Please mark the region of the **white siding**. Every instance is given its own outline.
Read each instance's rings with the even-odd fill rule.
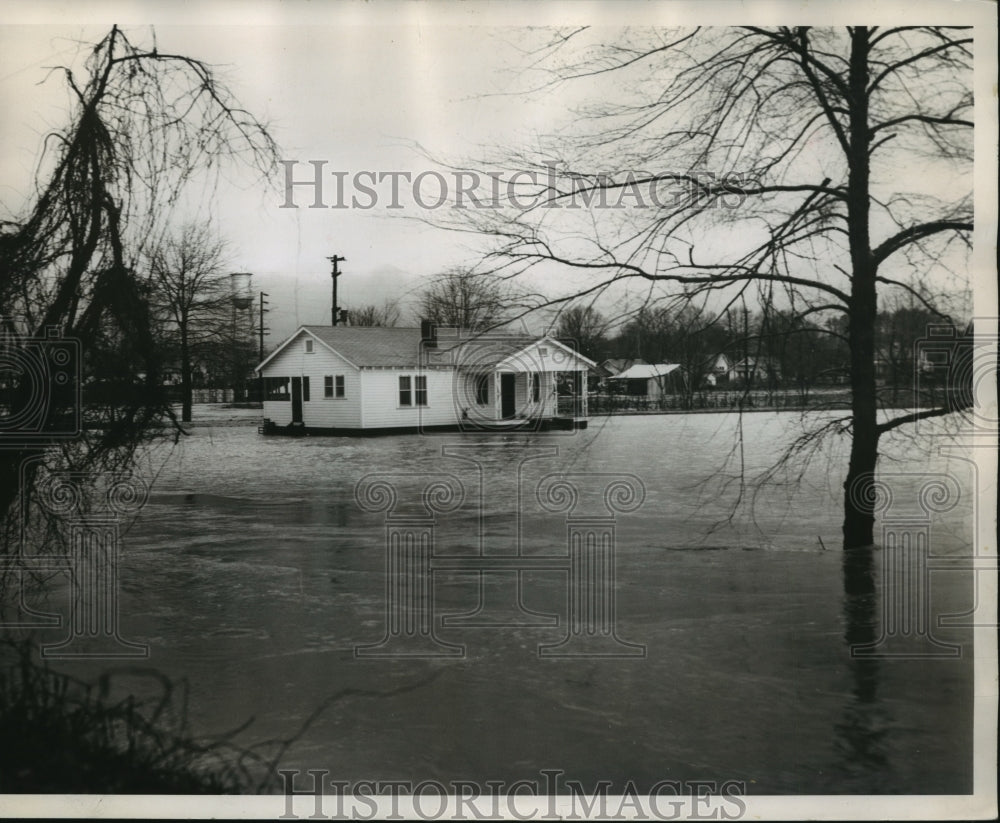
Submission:
[[[534,410],[529,403],[530,395],[529,391],[530,379],[530,373],[521,373],[515,375],[515,417],[522,417],[529,416]]]
[[[461,372],[456,374],[455,380],[460,381],[456,398],[457,413],[459,418],[463,418],[463,411],[467,411],[467,419],[476,424],[495,420],[497,416],[495,408],[497,402],[497,392],[496,377],[494,373]],[[480,378],[484,378],[487,391],[486,404],[479,404],[477,390]]]
[[[381,369],[364,369],[361,373],[361,388],[363,392],[363,428],[409,427],[455,425],[460,419],[460,394],[455,383],[458,374],[453,370]],[[413,377],[419,374],[427,377],[428,405],[424,407],[412,406],[402,408],[399,404],[399,377],[404,374]],[[411,392],[415,382],[411,380]]]
[[[557,403],[555,373],[549,372],[543,372],[541,377],[540,394],[541,404],[542,402],[541,416],[547,418],[555,417],[557,409]]]
[[[312,353],[305,353],[304,340],[309,334],[302,333],[263,369],[263,377],[309,377],[310,399],[303,402],[303,423],[306,427],[325,428],[361,428],[361,384],[359,370],[315,339]],[[291,422],[292,405],[290,401],[265,401],[263,414],[281,427]],[[324,377],[344,375],[345,397],[324,397]]]

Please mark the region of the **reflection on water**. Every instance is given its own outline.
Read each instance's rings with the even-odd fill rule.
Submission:
[[[154,455],[148,470],[159,475],[150,502],[126,536],[122,627],[128,638],[151,645],[153,666],[191,682],[190,720],[196,730],[218,734],[254,717],[247,739],[288,736],[334,694],[350,694],[321,713],[286,755],[285,767],[327,769],[339,779],[536,779],[540,769],[562,769],[568,779],[649,785],[661,779],[742,780],[751,793],[958,792],[970,790],[972,654],[951,660],[851,658],[850,646],[874,642],[880,621],[873,553],[838,552],[840,473],[821,461],[790,486],[772,486],[759,497],[756,513],[727,520],[737,488],[705,485],[731,450],[732,415],[613,418],[577,435],[482,435],[483,485],[475,463],[441,454],[453,438],[409,436],[370,439],[260,438],[252,428],[199,429],[174,453]],[[468,491],[460,507],[436,518],[436,552],[451,555],[567,555],[567,515],[544,510],[532,492],[550,472],[636,474],[645,484],[647,500],[640,510],[616,516],[618,636],[647,646],[642,659],[541,659],[536,650],[566,634],[567,573],[544,568],[519,574],[521,603],[531,613],[561,616],[561,623],[478,627],[439,618],[476,612],[480,595],[500,576],[453,569],[433,572],[436,635],[467,650],[461,659],[365,659],[354,656],[356,645],[377,643],[385,631],[385,514],[363,512],[354,501],[355,483],[370,472],[398,472],[401,501],[430,474],[453,473]],[[752,468],[772,460],[796,415],[757,414],[745,417],[745,457]],[[967,553],[970,499],[935,522],[934,552]],[[952,614],[970,607],[969,576],[948,572],[932,579],[935,609]],[[960,472],[965,463],[899,452],[913,467]],[[524,492],[494,480],[521,463]],[[554,444],[559,455],[521,462]],[[942,630],[953,643],[969,640],[960,630]]]
[[[856,656],[850,660],[852,683],[850,695],[846,701],[842,718],[835,726],[845,774],[856,779],[862,777],[870,781],[877,776],[882,776],[879,782],[884,788],[888,762],[886,745],[887,729],[878,699],[879,665],[877,658]],[[843,553],[845,643],[848,649],[873,645],[878,638],[877,608],[878,598],[875,581],[874,550],[856,549]]]

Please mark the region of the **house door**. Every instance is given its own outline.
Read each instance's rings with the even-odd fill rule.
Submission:
[[[501,419],[512,419],[515,415],[515,388],[516,374],[502,373],[500,390],[501,400]]]
[[[291,377],[291,387],[292,423],[303,423],[302,410],[302,377]]]

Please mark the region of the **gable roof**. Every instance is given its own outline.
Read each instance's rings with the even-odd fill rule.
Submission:
[[[403,368],[414,367],[420,362],[421,328],[368,327],[348,326],[304,326],[303,328],[327,346],[358,367],[394,367]]]
[[[609,379],[642,379],[657,378],[665,376],[675,371],[680,368],[679,364],[636,364]]]
[[[776,367],[777,363],[776,359],[768,356],[751,356],[742,359],[735,363],[735,368],[755,368],[763,366],[770,368]]]
[[[530,346],[545,341],[592,366],[592,362],[553,338],[496,334],[478,335],[468,332],[448,338],[439,336],[438,347],[421,350],[422,332],[420,328],[365,327],[349,326],[310,326],[302,326],[256,367],[259,372],[293,342],[305,333],[358,368],[417,368],[423,366],[450,366],[466,364],[478,368],[491,368],[509,359]]]
[[[305,334],[311,337],[358,368],[371,367],[405,368],[416,367],[420,359],[421,330],[417,328],[399,328],[344,326],[309,326],[300,327],[255,368],[259,372],[294,341]]]
[[[616,375],[634,365],[647,365],[647,361],[641,358],[610,358],[601,362],[600,367],[610,375]]]
[[[517,371],[530,371],[536,368],[550,358],[553,366],[562,365],[562,369],[554,368],[542,369],[548,371],[569,371],[578,370],[569,367],[571,361],[578,366],[582,365],[587,369],[597,369],[596,363],[555,338],[544,336],[539,338],[531,338],[526,341],[519,340],[520,349],[512,352],[494,364],[502,369],[508,368]],[[537,355],[526,360],[518,355],[532,348],[536,349]],[[545,352],[549,346],[558,351],[554,356]]]

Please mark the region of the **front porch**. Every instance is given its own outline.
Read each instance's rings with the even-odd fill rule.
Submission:
[[[527,369],[499,368],[488,371],[460,371],[458,375],[460,386],[460,412],[463,423],[494,429],[513,429],[558,421],[575,424],[587,419],[586,371],[531,371]]]

